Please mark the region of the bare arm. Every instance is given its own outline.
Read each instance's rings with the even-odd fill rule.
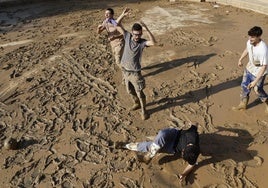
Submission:
[[[116,39],[120,38],[124,35],[120,33],[119,35],[113,35],[110,37],[107,38],[111,41],[112,41]]]
[[[116,21],[118,24],[119,25],[120,25],[122,20],[125,16],[130,14],[130,9],[129,8],[125,8],[122,13],[117,19]]]
[[[186,177],[193,169],[195,165],[192,165],[188,164],[181,175],[179,175],[179,178],[181,182],[184,178],[186,178]]]
[[[243,52],[240,58],[239,57],[238,65],[240,68],[243,64],[242,61],[248,54],[247,47]]]
[[[99,34],[104,30],[105,30],[105,27],[102,25],[98,25],[97,30],[98,35]]]
[[[248,86],[249,90],[251,88],[254,88],[257,84],[260,79],[263,75],[267,68],[267,65],[263,65],[259,71],[254,81],[251,82]]]
[[[119,25],[116,27],[119,33],[124,36],[125,32],[126,31],[122,25]]]
[[[155,45],[156,41],[155,38],[148,28],[145,23],[141,21],[140,24],[144,27],[148,34],[149,40],[147,40],[146,45],[147,46],[151,46]]]
[[[182,174],[179,175],[179,178],[182,183],[183,179],[185,179],[188,174],[192,171],[194,167],[197,163],[193,165],[189,164],[187,165]],[[189,120],[189,125],[194,126],[198,129],[198,125],[200,125],[196,122],[194,122],[190,121],[187,117],[188,122]]]

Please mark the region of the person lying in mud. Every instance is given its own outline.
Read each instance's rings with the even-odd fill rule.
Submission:
[[[141,73],[141,59],[144,48],[155,45],[156,41],[153,35],[143,21],[139,23],[135,23],[132,27],[131,33],[125,30],[121,24],[118,28],[118,31],[123,34],[125,42],[124,47],[123,55],[121,60],[121,64],[126,87],[127,91],[131,96],[134,102],[133,107],[129,110],[136,110],[141,108],[141,116],[143,120],[149,119],[149,115],[147,112],[145,107],[146,105],[146,97],[143,91],[145,87],[145,81]],[[141,38],[143,33],[143,27],[147,32],[149,40]]]
[[[125,145],[125,149],[141,152],[145,152],[145,155],[140,159],[142,162],[149,163],[151,160],[158,152],[172,154],[177,154],[181,155],[184,160],[188,162],[188,164],[184,170],[179,176],[180,181],[182,182],[193,169],[196,164],[197,166],[197,159],[200,153],[199,139],[199,135],[197,131],[198,124],[190,122],[190,128],[186,130],[179,129],[173,128],[167,128],[159,131],[157,135],[154,139],[154,141],[147,141],[143,142],[129,143]]]

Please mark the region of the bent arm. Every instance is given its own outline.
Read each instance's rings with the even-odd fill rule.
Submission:
[[[267,68],[267,65],[263,65],[259,71],[257,75],[256,80],[259,81],[259,80],[264,74]]]
[[[156,41],[154,36],[150,31],[144,22],[140,21],[142,22],[140,22],[143,27],[144,27],[147,32],[149,38],[150,39],[146,41],[146,46],[152,46],[156,44]]]
[[[258,82],[265,72],[267,68],[267,65],[263,65],[259,71],[255,79],[256,80],[254,80],[252,85],[249,85],[250,88],[255,86]]]
[[[125,35],[125,31],[126,31],[122,25],[118,25],[116,28],[119,33],[124,36]]]
[[[97,30],[98,35],[99,34],[104,30],[105,30],[105,27],[102,25],[98,25]]]
[[[125,8],[122,13],[117,19],[116,21],[118,24],[119,26],[121,23],[121,22],[125,16],[129,14],[130,13],[130,9],[129,8]]]

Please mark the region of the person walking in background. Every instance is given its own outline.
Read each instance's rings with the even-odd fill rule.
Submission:
[[[127,91],[131,96],[134,101],[134,104],[130,110],[136,110],[141,108],[141,116],[143,120],[148,119],[149,115],[146,110],[146,97],[143,91],[145,87],[145,81],[141,73],[141,61],[143,50],[146,47],[152,46],[156,43],[155,39],[153,35],[143,21],[139,23],[135,23],[132,27],[132,31],[131,33],[127,31],[121,26],[118,29],[121,34],[123,34],[125,42],[124,47],[123,55],[121,60],[121,64],[124,78]],[[146,30],[149,38],[149,40],[142,38],[143,30],[142,26]]]
[[[177,154],[181,155],[184,160],[188,162],[188,164],[184,170],[179,176],[180,181],[186,178],[188,174],[192,171],[194,167],[197,163],[197,159],[200,153],[199,139],[199,135],[197,131],[197,123],[190,122],[189,125],[191,126],[189,129],[185,130],[173,128],[167,128],[159,131],[157,135],[153,141],[140,142],[125,144],[125,148],[133,151],[146,152],[142,160],[144,162],[148,163],[158,152],[165,153],[173,154]]]
[[[115,61],[117,65],[121,68],[120,63],[123,51],[124,43],[123,35],[117,31],[117,26],[121,24],[122,19],[127,15],[128,15],[130,10],[129,8],[125,8],[120,16],[115,20],[114,17],[114,10],[111,8],[107,8],[105,12],[105,19],[101,25],[98,25],[97,29],[97,33],[99,34],[103,31],[106,30],[108,34],[108,39],[110,42],[111,48],[114,55]]]
[[[243,64],[242,61],[247,55],[249,59],[246,67],[244,71],[243,78],[241,85],[241,93],[240,98],[241,98],[239,106],[233,107],[233,110],[246,110],[249,99],[249,95],[252,88],[254,90],[261,101],[266,104],[265,112],[268,113],[268,97],[267,93],[263,89],[265,78],[268,72],[268,51],[266,43],[261,39],[262,31],[261,27],[255,26],[249,30],[248,33],[249,38],[246,45],[246,48],[242,54],[238,62],[238,67],[242,67]]]

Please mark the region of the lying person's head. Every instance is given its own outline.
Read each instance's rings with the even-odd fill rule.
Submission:
[[[198,156],[200,153],[200,148],[197,146],[192,144],[188,144],[190,145],[187,145],[184,149],[182,153],[182,158],[186,161],[191,165],[195,165],[197,161]]]

